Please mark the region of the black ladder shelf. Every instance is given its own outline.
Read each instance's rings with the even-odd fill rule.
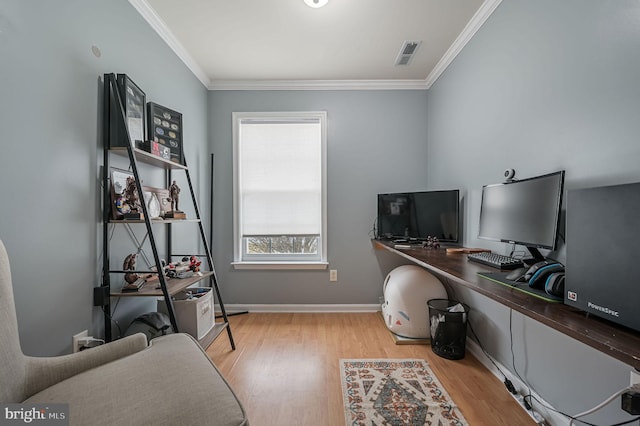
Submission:
[[[112,73],[104,75],[103,141],[104,147],[103,174],[103,256],[102,283],[94,291],[94,305],[102,308],[104,313],[105,341],[113,340],[111,325],[112,318],[111,305],[111,297],[164,297],[172,328],[176,333],[180,330],[171,296],[194,284],[208,279],[221,311],[222,322],[215,323],[212,329],[198,341],[203,348],[207,348],[218,336],[226,328],[232,350],[236,349],[224,304],[222,300],[210,249],[206,238],[190,176],[184,155],[181,155],[182,164],[156,156],[135,147],[130,138],[126,123],[125,113],[116,75]],[[167,225],[167,257],[178,256],[171,251],[171,228],[174,223],[198,223],[200,237],[209,270],[188,278],[169,278],[161,273],[157,274],[160,288],[153,286],[142,286],[138,292],[114,292],[111,288],[111,274],[123,274],[127,272],[147,273],[152,271],[131,271],[115,270],[110,268],[109,235],[109,227],[121,224],[128,226],[132,224],[144,224],[146,228],[146,235],[142,243],[136,241],[139,253],[146,238],[152,251],[155,271],[163,271],[153,227],[159,224]],[[117,154],[128,158],[131,172],[135,179],[138,194],[144,194],[139,172],[139,163],[145,163],[165,170],[166,184],[171,183],[171,170],[180,170],[184,171],[196,218],[191,220],[175,219],[156,220],[151,219],[145,202],[140,203],[144,219],[136,220],[111,220],[110,154]]]

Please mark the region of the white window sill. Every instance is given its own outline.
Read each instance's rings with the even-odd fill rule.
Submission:
[[[284,261],[282,262],[232,262],[231,265],[236,269],[258,269],[281,270],[320,270],[327,269],[328,265],[328,262],[288,262]]]

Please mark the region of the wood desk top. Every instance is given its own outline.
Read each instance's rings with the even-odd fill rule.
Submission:
[[[478,272],[496,272],[497,270],[475,262],[469,262],[465,253],[447,253],[445,249],[425,249],[421,248],[395,249],[393,242],[373,240],[374,247],[384,249],[401,256],[437,274],[448,278],[455,283],[462,285],[523,314],[635,368],[640,370],[640,333],[598,317],[589,315],[585,312],[561,303],[550,303],[514,289],[497,284],[478,276]]]

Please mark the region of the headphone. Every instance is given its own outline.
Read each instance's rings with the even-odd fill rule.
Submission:
[[[559,263],[544,261],[532,266],[525,276],[530,287],[544,290],[547,294],[560,297],[563,297],[564,293],[565,271],[565,267]]]
[[[564,295],[565,272],[557,272],[549,275],[545,283],[545,291],[547,294],[561,297],[565,296]]]

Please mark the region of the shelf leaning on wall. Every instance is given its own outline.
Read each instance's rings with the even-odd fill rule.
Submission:
[[[148,141],[144,140],[145,95],[125,74],[104,74],[103,140],[104,144],[103,182],[103,257],[102,284],[94,290],[94,305],[102,308],[104,313],[105,341],[113,340],[111,326],[112,318],[111,299],[123,297],[163,297],[173,330],[178,333],[181,327],[176,318],[173,296],[190,286],[208,280],[222,314],[222,322],[215,323],[209,332],[198,341],[205,349],[226,329],[231,347],[235,350],[235,345],[224,305],[221,296],[209,246],[205,234],[182,146],[181,115],[178,122],[175,111],[150,103],[149,136],[155,131],[154,120],[158,122],[158,131],[166,131],[168,137],[174,136],[171,140],[163,138]],[[129,183],[131,187],[130,191],[143,194],[150,189],[142,186],[139,164],[144,163],[164,170],[166,183],[171,192],[172,171],[184,172],[193,208],[195,212],[195,219],[185,219],[175,207],[162,219],[158,218],[156,210],[145,201],[137,203],[124,201],[114,196],[114,192],[120,193],[120,189],[113,190],[117,179],[110,165],[111,155],[119,155],[128,159],[130,171],[122,171],[120,187]],[[208,271],[197,272],[185,278],[170,277],[166,274],[157,272],[166,270],[166,266],[160,258],[154,226],[164,226],[169,229],[165,234],[168,260],[178,255],[172,254],[171,241],[171,226],[190,226],[187,224],[197,224]],[[113,269],[110,265],[110,226],[125,226],[133,236],[131,227],[144,225],[146,229],[145,241],[151,248],[152,256],[147,262],[152,265],[149,270],[125,269]],[[111,277],[128,275],[134,277],[129,286],[125,286],[119,291],[111,290]],[[153,277],[147,284],[141,282],[139,277]],[[142,245],[138,240],[135,253],[141,253]],[[132,178],[127,180],[127,172]],[[171,116],[164,119],[163,114]]]

